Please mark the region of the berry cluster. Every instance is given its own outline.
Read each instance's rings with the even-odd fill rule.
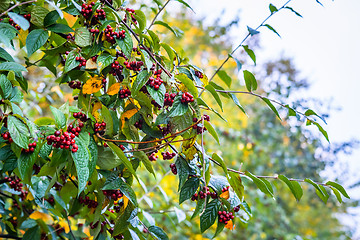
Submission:
[[[175,157],[176,155],[176,153],[164,152],[161,153],[163,157],[163,160],[169,160]]]
[[[175,164],[173,163],[171,164],[170,165],[171,170],[174,175],[177,175],[177,169]]]
[[[94,15],[95,16],[93,16],[96,21],[100,20],[104,20],[106,18],[106,14],[104,10],[102,9],[97,9]]]
[[[161,85],[163,82],[163,80],[159,77],[153,78],[155,77],[150,77],[147,84],[149,85],[156,90],[158,90]]]
[[[201,199],[205,199],[207,195],[209,195],[214,198],[213,196],[215,196],[215,199],[217,195],[211,192],[210,192],[208,187],[204,186],[202,190],[198,191],[200,192],[194,194],[191,198],[192,201],[198,200],[199,198]]]
[[[124,202],[121,202],[117,203],[119,202],[114,202],[114,206],[115,204],[114,209],[116,213],[119,213],[121,209],[121,208],[124,204]]]
[[[94,55],[96,56],[91,57],[91,59],[93,62],[97,62],[98,55]]]
[[[93,2],[92,2],[88,4],[83,3],[82,6],[81,13],[84,17],[86,19],[90,19],[92,15],[93,9],[92,11],[92,7],[96,4]]]
[[[14,142],[13,141],[13,139],[11,137],[9,132],[6,132],[2,134],[1,135],[4,140],[6,140],[10,143]]]
[[[81,89],[82,83],[79,81],[75,81],[73,80],[68,83],[68,84],[70,88],[75,89]]]
[[[116,201],[121,198],[123,197],[123,193],[119,190],[103,190],[103,194],[108,197],[115,201]]]
[[[236,206],[235,206],[233,210],[235,211],[233,212],[239,212],[240,208],[240,205]]]
[[[20,198],[24,201],[28,193],[28,191],[25,191],[22,189],[23,185],[18,178],[14,177],[4,177],[4,180],[9,183],[10,188],[15,190],[16,191],[20,192]]]
[[[186,92],[182,94],[181,103],[188,104],[190,102],[194,102],[194,98],[193,97],[190,93]]]
[[[79,198],[79,203],[85,205],[87,205],[89,209],[90,208],[96,208],[98,206],[98,202],[96,200],[92,200],[88,197],[90,196],[86,196],[84,199],[81,195]]]
[[[91,29],[89,30],[91,34],[92,33],[93,38],[94,37],[96,36],[94,35],[99,33],[99,29]]]
[[[195,125],[194,124],[193,129],[197,130],[197,134],[201,134],[208,129],[205,129],[207,128],[202,126],[202,125]]]
[[[231,220],[234,219],[234,216],[232,212],[220,211],[218,211],[219,222],[226,224]]]
[[[131,91],[129,89],[125,88],[124,88],[120,90],[119,93],[119,98],[122,99],[126,98],[130,96],[131,96]]]
[[[52,145],[54,148],[69,149],[71,145],[72,149],[71,150],[73,153],[77,152],[78,148],[77,144],[75,142],[75,136],[78,136],[81,129],[80,127],[73,128],[72,125],[69,125],[67,130],[71,129],[71,131],[66,131],[62,135],[60,131],[55,131],[53,135],[51,135],[47,136],[46,140],[48,145]]]
[[[72,41],[76,40],[75,39],[75,36],[74,36],[70,33],[66,36],[67,40]]]
[[[123,152],[125,149],[126,148],[122,145],[119,145],[119,147]]]
[[[27,153],[33,153],[35,150],[37,143],[35,142],[31,143],[28,144],[28,149],[24,149],[24,152]]]
[[[132,22],[136,25],[137,23],[137,21],[135,17],[134,18],[135,12],[135,10],[134,9],[126,8],[126,11],[129,12],[129,13],[131,17]],[[127,14],[125,14],[125,16],[123,20],[126,22],[127,18]]]
[[[152,153],[149,155],[149,160],[152,161],[156,161],[158,157],[159,156],[155,156],[155,155],[157,151]]]
[[[139,119],[139,120],[135,122],[134,126],[139,129],[143,128],[142,127],[142,123],[143,123],[141,119]]]
[[[29,14],[24,14],[23,17],[29,21],[30,21],[31,17],[31,16],[30,12]]]
[[[175,98],[177,94],[175,93],[170,93],[172,94],[166,93],[165,92],[164,106],[167,106],[171,107],[173,105],[174,101]]]
[[[169,122],[167,125],[163,127],[159,125],[158,124],[158,128],[162,131],[162,135],[165,136],[171,133],[171,126]]]
[[[141,71],[141,67],[145,64],[141,61],[125,61],[124,64],[127,69],[135,71]]]
[[[95,123],[94,125],[94,129],[95,133],[104,134],[105,131],[104,130],[106,127],[106,123],[104,122],[100,122],[102,123]]]
[[[75,60],[79,62],[80,62],[78,66],[79,70],[82,66],[86,66],[86,59],[82,57],[76,57]]]
[[[110,72],[113,76],[120,75],[122,74],[123,66],[121,65],[120,64],[116,59],[111,65],[111,69],[112,68]]]
[[[203,115],[204,120],[209,122],[210,120],[210,116],[205,114],[204,117]]]
[[[81,112],[75,112],[74,114],[73,112],[73,117],[76,119],[80,119],[80,121],[85,122],[88,120],[87,116],[85,116],[87,115]],[[81,128],[83,127],[83,123],[79,123],[79,127]]]
[[[222,189],[223,194],[224,192],[229,191],[229,187],[231,186],[228,186],[223,188]]]
[[[138,55],[141,55],[141,53],[138,48],[134,47],[132,51]]]
[[[9,21],[10,25],[11,25],[17,29],[18,30],[19,30],[22,28],[14,22],[12,18],[10,18]]]
[[[196,70],[195,72],[195,76],[196,76],[201,79],[204,77],[202,73],[201,72]]]
[[[115,44],[116,42],[115,38],[118,39],[124,39],[125,37],[125,30],[122,30],[118,32],[115,32],[113,28],[109,25],[108,24],[104,31],[104,34],[107,41],[112,44]]]

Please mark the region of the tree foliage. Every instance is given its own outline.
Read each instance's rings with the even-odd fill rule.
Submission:
[[[302,179],[288,178],[284,175],[260,176],[262,170],[249,166],[240,170],[232,169],[223,156],[217,154],[215,148],[206,148],[207,137],[211,136],[219,145],[224,143],[224,135],[215,124],[214,118],[222,122],[235,107],[240,108],[239,113],[246,113],[238,98],[238,94],[250,95],[259,99],[280,119],[291,117],[308,125],[315,125],[328,141],[328,136],[321,124],[321,117],[310,109],[301,111],[272,98],[259,88],[257,74],[251,72],[249,67],[233,56],[240,47],[256,65],[256,57],[254,51],[244,43],[264,27],[276,32],[274,28],[264,22],[255,29],[248,27],[249,33],[239,45],[225,57],[224,62],[208,77],[206,72],[189,61],[192,52],[176,50],[171,41],[162,41],[162,36],[154,27],[164,28],[178,37],[180,32],[158,17],[169,2],[154,1],[151,7],[142,5],[137,11],[128,7],[124,1],[110,0],[83,3],[75,0],[43,1],[6,1],[1,4],[0,40],[5,48],[0,48],[1,142],[2,177],[1,182],[1,227],[7,237],[30,239],[78,239],[82,238],[105,239],[144,239],[150,237],[157,239],[168,239],[167,231],[157,226],[153,216],[140,204],[143,200],[152,208],[155,200],[148,197],[156,187],[167,200],[166,192],[156,183],[149,190],[146,182],[152,178],[160,182],[166,178],[170,180],[178,201],[175,213],[179,222],[186,218],[186,209],[192,200],[196,206],[191,218],[201,220],[196,227],[206,236],[212,226],[216,237],[225,228],[233,229],[236,222],[245,223],[251,218],[247,188],[251,184],[270,198],[277,197],[272,183],[265,179],[275,179],[283,182],[298,201],[303,197],[302,182],[315,189],[316,194],[326,203],[332,190],[339,202],[343,197],[350,198],[342,187],[334,182],[313,182],[311,173]],[[39,71],[39,78],[44,73],[38,68],[45,68],[58,84],[45,91],[46,85],[40,84],[42,95],[39,99],[45,98],[49,101],[63,97],[61,89],[67,87],[73,98],[67,100],[60,106],[51,106],[47,109],[37,109],[48,115],[31,121],[30,103],[22,100],[35,92],[28,86],[39,80],[27,75],[28,71]],[[243,75],[247,91],[240,87],[223,67],[229,60],[234,60]],[[26,50],[26,56],[21,64],[9,52],[21,49]],[[280,10],[290,9],[288,2],[278,8],[270,4],[270,17]],[[191,8],[185,1],[177,1],[184,6]],[[146,193],[139,197],[140,187]],[[273,131],[270,125],[262,130]],[[211,121],[205,112],[211,112]],[[156,15],[150,19],[151,11]],[[160,157],[165,161],[155,161]]]

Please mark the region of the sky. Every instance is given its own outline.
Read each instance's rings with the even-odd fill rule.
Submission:
[[[292,58],[302,77],[307,78],[312,85],[305,97],[315,97],[327,101],[331,101],[332,106],[341,108],[341,111],[333,113],[327,121],[326,129],[332,142],[347,141],[353,139],[360,139],[360,111],[359,102],[360,78],[358,73],[360,50],[360,0],[321,0],[323,7],[314,0],[292,0],[289,5],[303,16],[303,19],[286,10],[281,11],[269,19],[268,23],[280,34],[281,38],[265,28],[261,29],[260,36],[261,52],[256,52],[258,66],[273,58],[277,59],[283,56]],[[255,28],[269,15],[269,2],[280,8],[285,1],[275,0],[271,1],[257,0],[189,0],[190,5],[194,8],[196,18],[202,18],[206,16],[209,22],[222,14],[224,21],[228,22],[240,15],[241,25],[232,33],[235,42],[239,43],[247,34],[246,25]],[[347,164],[350,170],[346,179],[345,187],[351,185],[360,179],[360,150],[358,149],[349,156],[341,155],[338,164]],[[356,224],[360,224],[360,209],[354,209],[359,215],[354,219],[347,218],[349,224],[356,228]],[[347,189],[351,198],[360,199],[360,188]],[[326,177],[331,181],[331,173],[326,173]]]

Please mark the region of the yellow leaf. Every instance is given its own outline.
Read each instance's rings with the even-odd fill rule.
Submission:
[[[63,12],[64,16],[64,17],[70,27],[74,26],[75,22],[77,21],[77,17],[75,17],[72,15],[65,12]]]
[[[128,204],[129,200],[126,196],[123,196],[123,200],[124,204],[123,203],[122,209],[125,210]]]
[[[183,145],[182,149],[182,153],[184,153],[186,157],[186,159],[192,160],[193,159],[195,154],[197,153],[197,149],[193,146],[189,147],[191,148],[185,148]]]
[[[102,81],[100,77],[98,76],[93,76],[95,77],[90,77],[90,78],[83,86],[83,93],[86,94],[90,94],[94,93],[99,92],[102,86]]]
[[[69,233],[70,229],[68,224],[67,221],[66,222],[64,218],[63,218],[59,221],[59,225],[64,228],[65,232],[68,233]]]
[[[26,197],[26,201],[27,200],[31,201],[35,199],[34,198],[32,194],[30,193],[32,192],[29,192]]]
[[[29,217],[30,219],[34,219],[35,220],[40,219],[47,223],[53,222],[52,221],[52,217],[49,215],[38,211],[34,211]]]
[[[229,191],[228,190],[224,192],[220,195],[220,197],[225,199],[229,199]]]
[[[207,76],[204,74],[203,73],[203,78],[199,79],[203,82],[204,86],[208,85],[209,81]]]
[[[235,229],[235,225],[234,225],[232,220],[229,220],[227,224],[226,223],[225,228],[229,229],[230,230],[234,230]]]
[[[122,126],[125,126],[125,118],[129,119],[138,112],[138,110],[134,108],[134,109],[129,110],[125,112],[121,115]]]
[[[119,92],[120,88],[120,83],[113,83],[115,84],[111,85],[111,88],[110,86],[107,92],[107,94],[111,96],[117,94]]]
[[[28,34],[28,30],[25,31],[22,29],[19,30],[19,35],[18,35],[21,45],[21,46],[25,46],[26,44],[26,39]]]
[[[86,65],[86,69],[97,69],[97,64],[98,63],[94,62],[91,58],[87,60]]]
[[[100,122],[101,120],[100,114],[98,110],[101,109],[102,109],[102,105],[101,102],[96,102],[93,107],[92,112],[92,114],[97,121]]]

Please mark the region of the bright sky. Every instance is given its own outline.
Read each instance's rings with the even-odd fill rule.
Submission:
[[[333,113],[325,128],[329,133],[330,141],[336,142],[349,140],[353,138],[360,139],[360,110],[358,96],[360,88],[360,78],[358,73],[360,50],[360,0],[321,0],[325,7],[322,7],[313,0],[293,0],[289,5],[301,14],[304,18],[300,18],[288,11],[283,10],[271,18],[268,23],[275,28],[282,38],[278,38],[275,34],[264,28],[260,34],[263,52],[256,52],[258,66],[270,59],[275,59],[283,56],[292,57],[302,77],[306,78],[313,84],[307,97],[316,97],[324,100],[333,99],[332,104],[336,107],[342,107],[341,111]],[[258,0],[188,0],[196,13],[196,17],[212,16],[214,18],[218,17],[224,9],[226,22],[230,21],[240,14],[241,24],[237,34],[239,43],[247,33],[246,26],[256,28],[259,24],[269,13],[268,5],[271,1]],[[341,156],[340,164],[349,164],[349,173],[347,186],[359,181],[360,159],[360,150],[356,150],[351,156]],[[360,188],[349,190],[350,197],[360,199]],[[280,7],[286,1],[274,0],[272,2],[275,6]]]

